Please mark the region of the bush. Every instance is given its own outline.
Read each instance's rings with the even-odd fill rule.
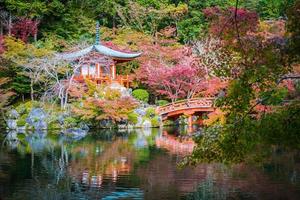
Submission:
[[[163,106],[169,103],[167,100],[158,100],[157,103],[157,105],[162,106]]]
[[[25,126],[26,124],[26,119],[28,115],[27,114],[23,114],[17,121],[17,126]]]
[[[155,117],[151,119],[152,128],[153,127],[158,127],[160,125],[158,116],[155,116]]]
[[[149,99],[149,94],[146,90],[142,89],[137,89],[132,92],[133,97],[139,100],[147,103]]]
[[[132,112],[128,114],[128,121],[132,124],[136,124],[138,121],[138,114],[133,112]]]
[[[66,117],[64,120],[64,126],[67,128],[71,128],[76,126],[78,121],[76,121],[78,120],[72,117]]]
[[[150,119],[154,117],[156,115],[155,108],[151,107],[147,109],[146,112],[145,118],[146,116],[146,118],[150,118]]]

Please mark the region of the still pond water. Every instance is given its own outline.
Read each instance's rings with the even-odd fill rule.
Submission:
[[[152,199],[156,200],[165,199],[175,200],[180,199],[300,199],[300,152],[276,152],[267,162],[258,164],[238,164],[228,166],[216,163],[212,164],[200,164],[195,167],[187,167],[179,170],[177,165],[183,157],[191,152],[193,147],[193,142],[188,139],[181,139],[174,137],[175,130],[168,131],[157,129],[149,129],[147,130],[137,130],[130,132],[115,132],[106,130],[92,131],[86,136],[82,138],[74,138],[63,136],[59,134],[43,132],[29,133],[1,132],[0,137],[1,146],[0,153],[0,200],[39,199],[101,199],[105,200],[118,199]]]

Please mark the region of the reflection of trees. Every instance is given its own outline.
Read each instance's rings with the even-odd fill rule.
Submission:
[[[79,141],[74,141],[70,138],[44,133],[11,134],[1,141],[2,147],[0,152],[0,191],[6,191],[12,184],[15,189],[12,199],[60,199],[87,199],[92,196],[99,199],[104,196],[113,198],[122,195],[125,199],[132,195],[140,195],[147,199],[159,199],[163,197],[167,199],[179,199],[180,195],[191,193],[187,198],[192,199],[233,199],[248,198],[269,199],[271,195],[288,199],[295,199],[300,195],[298,190],[300,181],[299,175],[300,171],[299,156],[297,152],[288,153],[274,149],[273,155],[269,161],[259,167],[252,167],[244,164],[227,167],[215,164],[204,164],[191,168],[177,169],[176,166],[179,152],[174,151],[175,155],[158,150],[153,146],[159,137],[169,137],[158,133],[155,130],[151,134],[142,132],[116,135],[108,132],[104,134],[90,135]],[[5,165],[11,168],[1,168]],[[10,153],[16,151],[20,154]]]

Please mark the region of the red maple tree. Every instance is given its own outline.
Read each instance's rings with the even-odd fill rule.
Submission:
[[[13,24],[12,30],[12,34],[13,36],[18,38],[25,42],[27,42],[28,38],[31,36],[36,37],[37,34],[39,21],[38,20],[34,20],[25,18],[21,18],[21,19],[17,21],[17,22]]]
[[[0,55],[5,51],[4,42],[4,36],[0,36]]]

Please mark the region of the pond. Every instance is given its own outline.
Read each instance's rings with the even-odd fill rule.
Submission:
[[[194,143],[190,138],[179,138],[174,136],[175,130],[148,129],[146,130],[136,130],[128,132],[116,132],[109,130],[90,131],[88,135],[81,138],[67,137],[54,132],[19,133],[2,131],[0,138],[1,145],[0,156],[0,199],[8,200],[31,199],[101,199],[105,200],[116,199],[238,199],[300,199],[300,154],[296,151],[287,152],[281,151],[274,152],[271,158],[263,163],[225,165],[216,163],[208,164],[203,163],[196,166],[179,169],[177,165],[185,155],[191,153]]]

